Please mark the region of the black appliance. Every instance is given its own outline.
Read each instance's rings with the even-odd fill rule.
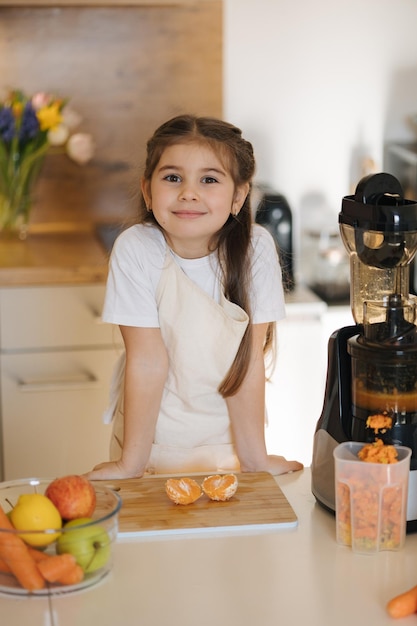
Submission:
[[[284,196],[268,187],[259,185],[254,187],[252,194],[252,204],[255,222],[263,226],[270,232],[274,239],[277,247],[281,265],[284,290],[288,292],[292,291],[295,286],[293,255],[293,226],[292,213],[289,204]]]
[[[331,511],[335,511],[335,495],[333,451],[338,444],[345,441],[371,442],[375,440],[375,430],[366,426],[367,418],[381,413],[391,418],[391,427],[381,436],[384,442],[410,447],[412,451],[410,470],[407,516],[407,528],[409,532],[417,529],[417,298],[409,294],[409,280],[410,266],[417,249],[417,201],[404,199],[401,184],[392,174],[379,173],[365,177],[359,182],[354,195],[343,198],[339,221],[341,237],[350,256],[351,286],[350,302],[355,324],[335,331],[329,339],[327,379],[322,413],[318,421],[314,437],[312,463],[312,491],[318,502]]]

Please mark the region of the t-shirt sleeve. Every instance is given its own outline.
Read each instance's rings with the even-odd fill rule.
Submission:
[[[285,317],[285,307],[284,292],[282,282],[282,274],[276,246],[271,234],[264,228],[259,225],[254,225],[253,250],[252,277],[253,282],[252,287],[252,318],[254,324],[278,321]]]
[[[161,264],[159,251],[157,247],[149,249],[149,242],[138,236],[133,227],[125,231],[120,235],[114,244],[110,259],[105,299],[102,317],[103,321],[120,325],[140,327],[159,327],[159,321],[155,293],[155,277]]]

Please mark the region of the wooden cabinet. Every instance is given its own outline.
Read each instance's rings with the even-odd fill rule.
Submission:
[[[31,476],[52,477],[69,473],[82,473],[88,471],[94,464],[107,459],[111,427],[102,423],[101,416],[107,404],[110,380],[114,364],[123,347],[118,329],[99,320],[104,297],[105,286],[95,284],[75,286],[0,288],[0,360],[1,372],[2,480]]]
[[[35,7],[39,6],[70,7],[89,7],[93,6],[97,7],[104,6],[118,7],[129,6],[154,7],[196,5],[202,0],[112,0],[0,0],[0,6],[31,6]],[[206,2],[216,2],[219,0],[203,0]]]

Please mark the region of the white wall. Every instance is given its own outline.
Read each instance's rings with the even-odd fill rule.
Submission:
[[[386,139],[417,140],[417,132],[409,125],[408,116],[417,114],[417,0],[224,0],[224,117],[242,128],[246,137],[253,142],[257,157],[258,180],[269,183],[286,195],[296,218],[313,195],[320,195],[336,216],[343,196],[349,193],[360,177],[358,154],[373,158],[379,172],[383,166],[383,144]]]

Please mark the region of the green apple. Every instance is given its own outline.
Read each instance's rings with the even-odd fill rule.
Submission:
[[[91,573],[105,566],[110,557],[111,551],[111,545],[110,538],[107,532],[104,528],[97,525],[92,518],[86,518],[72,519],[63,526],[63,531],[57,541],[57,551],[59,554],[66,553],[72,554],[85,573]]]

